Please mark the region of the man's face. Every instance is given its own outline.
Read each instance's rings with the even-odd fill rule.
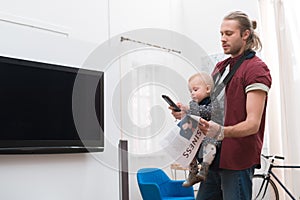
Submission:
[[[241,37],[240,29],[238,21],[234,20],[223,20],[220,31],[221,35],[221,37],[222,47],[225,54],[231,54],[233,58],[239,55],[243,52],[244,52],[244,48],[246,44],[246,40],[248,37],[248,31],[245,31]]]

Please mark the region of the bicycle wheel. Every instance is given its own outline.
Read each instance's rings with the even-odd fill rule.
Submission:
[[[279,200],[279,195],[278,190],[274,182],[270,179],[269,180],[268,184],[267,184],[267,180],[264,182],[263,181],[265,180],[264,175],[260,174],[254,174],[252,182],[253,182],[252,193],[252,200]],[[264,184],[260,192],[260,189],[263,183],[264,183]],[[267,189],[265,193],[265,188],[267,186]]]

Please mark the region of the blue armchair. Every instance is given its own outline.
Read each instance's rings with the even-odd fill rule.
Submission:
[[[182,186],[183,180],[172,180],[167,176],[163,170],[156,168],[143,168],[138,170],[137,175],[137,179],[141,194],[144,200],[195,200],[194,194],[193,187],[189,187],[187,188]]]

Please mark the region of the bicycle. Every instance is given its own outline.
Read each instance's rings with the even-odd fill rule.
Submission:
[[[296,199],[291,193],[288,189],[280,180],[274,173],[272,170],[274,168],[300,168],[300,166],[288,165],[278,165],[274,164],[275,159],[279,159],[284,160],[284,157],[280,156],[268,156],[262,155],[262,157],[266,158],[268,162],[268,169],[266,173],[259,174],[255,174],[253,177],[253,183],[252,198],[254,198],[254,200],[264,200],[262,199],[269,200],[279,200],[279,192],[277,186],[276,186],[274,181],[276,181],[284,190],[289,196],[291,199],[296,200]]]

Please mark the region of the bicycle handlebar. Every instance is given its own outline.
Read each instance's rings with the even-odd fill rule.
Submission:
[[[277,155],[273,156],[271,155],[267,156],[262,154],[263,157],[267,159],[272,158],[284,160],[285,158],[282,156],[275,156]]]
[[[261,154],[263,157],[267,159],[272,158],[284,160],[284,157],[282,156],[275,156],[277,155],[273,156],[268,156]]]

